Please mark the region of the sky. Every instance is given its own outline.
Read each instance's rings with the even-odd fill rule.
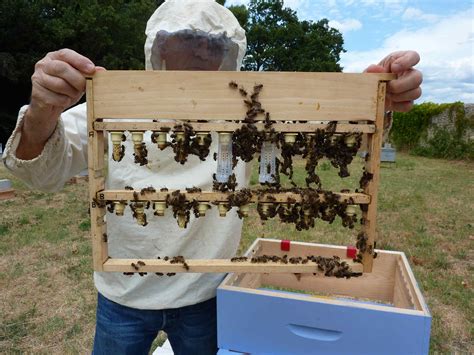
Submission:
[[[439,103],[459,101],[467,103],[474,103],[474,0],[323,0],[319,1],[305,0],[285,0],[284,5],[296,11],[299,19],[316,21],[327,17],[331,26],[338,29],[343,34],[346,53],[342,53],[340,63],[344,68],[343,72],[362,72],[369,64],[376,64],[387,55],[397,50],[416,50],[422,58],[416,68],[423,72],[422,97],[416,103],[429,101]],[[249,0],[226,0],[226,6],[242,4],[248,5]]]

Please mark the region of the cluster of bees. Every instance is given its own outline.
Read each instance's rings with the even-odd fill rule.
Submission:
[[[311,262],[317,265],[317,269],[326,276],[334,276],[338,278],[344,278],[357,277],[362,275],[362,273],[352,272],[348,264],[337,256],[330,257],[326,257],[310,255],[304,258],[302,257],[290,257],[286,254],[282,256],[274,255],[265,255],[248,258],[244,256],[236,257],[231,258],[231,262],[245,262],[249,261],[254,264],[259,263],[265,264],[268,263],[299,264],[307,264]],[[134,272],[124,272],[123,274],[127,276],[131,276],[137,273],[141,276],[147,275],[147,273],[139,270],[146,265],[144,261],[140,260],[135,263],[133,261],[130,265],[134,270]],[[167,261],[171,264],[182,264],[185,270],[189,272],[190,268],[182,255],[171,257],[165,256],[162,260]],[[176,273],[167,273],[166,276],[174,276]],[[157,272],[156,276],[162,276],[165,274]],[[157,259],[161,259],[159,256]]]
[[[132,276],[136,273],[140,274],[139,275],[139,276],[143,276],[147,275],[147,272],[140,271],[141,268],[147,264],[144,261],[140,260],[136,262],[138,263],[130,263],[131,267],[136,271],[132,272],[124,272],[123,274],[127,276]],[[184,257],[180,255],[179,256],[175,256],[171,258],[167,256],[166,255],[163,259],[165,261],[169,261],[170,264],[182,264],[184,269],[187,271],[189,270],[189,267]],[[176,275],[176,273],[167,273],[165,274],[169,277]],[[155,274],[158,276],[164,276],[164,273],[156,272]],[[157,259],[161,259],[158,255]]]
[[[305,264],[312,262],[317,264],[318,270],[326,276],[334,276],[338,278],[344,278],[357,277],[362,275],[362,273],[352,272],[349,266],[346,262],[341,260],[338,256],[328,257],[317,256],[311,255],[304,258],[299,256],[297,257],[290,257],[286,254],[282,256],[274,255],[268,255],[264,254],[264,255],[248,258],[244,256],[231,258],[231,262],[244,262],[249,261],[252,263],[262,263]]]
[[[180,227],[186,228],[190,220],[191,213],[197,218],[205,216],[207,211],[213,205],[217,205],[220,217],[225,217],[228,211],[233,207],[237,208],[237,214],[239,218],[248,217],[251,203],[256,200],[257,211],[262,221],[277,217],[284,223],[294,224],[297,230],[305,230],[314,227],[316,219],[320,219],[329,223],[333,223],[336,217],[340,217],[343,226],[352,229],[357,221],[356,211],[358,207],[350,197],[346,200],[342,199],[339,194],[328,191],[320,191],[313,189],[294,188],[284,189],[274,189],[276,188],[251,190],[247,188],[228,193],[226,201],[202,201],[188,197],[186,193],[199,193],[201,189],[195,187],[186,189],[185,193],[177,190],[166,194],[165,199],[160,201],[146,201],[140,200],[141,196],[156,192],[155,187],[147,187],[137,192],[130,186],[126,186],[125,190],[133,190],[133,201],[96,201],[100,208],[107,206],[107,211],[123,217],[125,208],[129,204],[133,217],[139,225],[144,226],[148,225],[146,211],[153,204],[154,216],[164,216],[166,210],[170,208]],[[299,196],[299,200],[289,196],[286,198],[286,202],[277,202],[273,193],[291,193]],[[168,192],[168,188],[162,188],[159,192]]]
[[[209,132],[195,132],[192,126],[188,123],[175,125],[170,135],[171,140],[167,141],[167,135],[172,130],[168,127],[163,127],[158,131],[152,132],[151,136],[151,140],[161,151],[170,146],[174,153],[174,158],[177,163],[184,164],[187,160],[189,155],[194,155],[198,156],[200,160],[205,160],[209,154],[212,141],[211,136]],[[134,147],[133,157],[135,163],[141,166],[148,164],[146,143],[144,141],[144,132],[140,131],[133,131],[131,134]],[[115,161],[120,162],[125,155],[125,147],[122,142],[126,141],[126,136],[121,132],[111,132],[111,140],[113,145],[112,158]]]

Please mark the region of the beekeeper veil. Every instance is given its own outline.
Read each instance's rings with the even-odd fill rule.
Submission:
[[[145,54],[147,70],[239,70],[246,50],[246,42],[245,33],[234,16],[230,11],[213,0],[167,0],[156,10],[147,23],[146,32]]]

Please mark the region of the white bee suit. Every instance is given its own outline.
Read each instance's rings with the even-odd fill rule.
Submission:
[[[235,255],[239,244],[242,224],[235,211],[230,211],[225,218],[219,217],[216,207],[208,211],[206,216],[196,219],[193,215],[186,229],[179,228],[170,208],[164,217],[154,217],[151,209],[147,211],[148,227],[137,225],[128,206],[123,217],[110,213],[106,215],[108,228],[109,254],[112,258],[151,258],[182,255],[187,259],[202,259],[229,258]],[[56,191],[62,188],[67,180],[87,167],[87,128],[85,103],[63,112],[53,134],[47,142],[41,155],[29,161],[17,159],[15,153],[20,140],[22,121],[27,105],[21,108],[16,128],[8,141],[2,158],[6,167],[15,175],[32,187],[46,191]],[[105,297],[122,305],[140,309],[161,309],[182,307],[204,301],[214,296],[216,288],[223,278],[224,274],[201,274],[193,273],[159,277],[152,273],[143,277],[136,275],[131,277],[118,273],[107,273],[95,272],[94,277],[96,287]],[[156,188],[182,189],[195,186],[205,190],[212,190],[212,175],[216,170],[216,163],[212,157],[217,150],[217,134],[212,135],[213,141],[207,161],[200,161],[197,156],[189,156],[184,166],[176,163],[171,149],[159,150],[150,140],[150,131],[145,134],[149,164],[141,167],[133,162],[133,148],[130,135],[127,131],[125,156],[121,162],[109,161],[106,189],[122,189],[129,184],[136,189],[152,186]],[[169,0],[156,10],[148,22],[146,30],[147,38],[145,45],[146,69],[152,69],[150,58],[151,50],[156,33],[161,29],[170,33],[181,30],[198,30],[215,35],[225,33],[238,47],[238,54],[235,59],[236,69],[240,68],[246,45],[245,33],[229,10],[219,5],[214,0]],[[240,188],[248,185],[248,167],[240,161],[234,170]],[[109,141],[109,152],[113,151]]]

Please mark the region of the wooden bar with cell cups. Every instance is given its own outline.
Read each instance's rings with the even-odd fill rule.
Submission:
[[[121,272],[130,275],[151,273],[172,275],[179,272],[292,273],[312,273],[317,275],[343,277],[359,276],[364,272],[371,272],[375,251],[377,202],[386,84],[395,77],[391,74],[354,74],[332,73],[147,71],[106,71],[87,78],[88,151],[91,222],[94,271]],[[130,208],[139,229],[147,225],[145,208],[154,209],[154,218],[159,218],[168,210],[172,210],[179,226],[185,228],[192,212],[197,217],[204,216],[210,208],[218,208],[220,216],[225,217],[230,208],[237,208],[238,217],[245,218],[251,204],[255,204],[262,219],[278,216],[283,222],[295,223],[297,230],[313,228],[316,217],[331,222],[337,217],[352,228],[355,221],[362,221],[356,244],[358,253],[355,259],[330,259],[307,255],[296,258],[268,256],[256,260],[239,257],[228,259],[184,259],[181,255],[158,259],[126,259],[109,257],[106,213],[122,215]],[[218,162],[213,191],[202,191],[192,187],[178,191],[150,187],[138,190],[129,187],[119,190],[105,190],[106,159],[121,160],[125,154],[133,154],[137,169],[144,169],[147,162],[147,149],[174,149],[176,164],[185,164],[189,154],[196,154],[202,159],[209,159],[210,132],[219,132]],[[362,136],[366,136],[367,153],[359,190],[336,192],[322,190],[319,178],[315,173],[318,159],[327,158],[340,169],[339,176],[348,176],[347,166],[360,148]],[[260,182],[264,188],[256,190],[236,190],[232,166],[236,158],[247,162],[260,156]],[[307,158],[307,186],[284,189],[279,187],[279,174],[292,172],[292,154]],[[125,151],[123,144],[128,130],[133,142],[133,152]],[[153,146],[146,146],[143,139],[145,131],[151,131]],[[283,160],[275,169],[275,147],[280,149]],[[107,138],[112,143],[112,152],[107,151]]]

